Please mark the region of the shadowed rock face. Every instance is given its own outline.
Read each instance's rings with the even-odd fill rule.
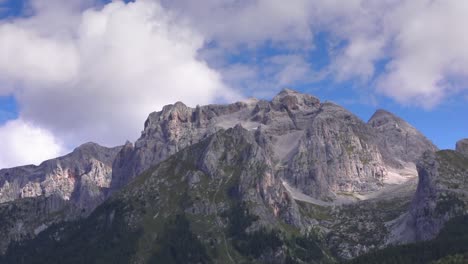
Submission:
[[[377,110],[368,122],[377,134],[382,153],[386,162],[397,166],[405,162],[416,162],[425,151],[429,151],[433,152],[437,151],[437,147],[415,128],[402,119],[387,111],[383,110]]]
[[[468,156],[468,139],[461,139],[463,140],[459,140],[456,144],[456,151],[460,152],[461,153],[466,156]]]
[[[468,158],[457,152],[450,150],[443,150],[436,152],[425,152],[417,164],[419,179],[417,190],[413,198],[409,213],[409,219],[407,223],[407,231],[413,234],[406,240],[413,241],[428,240],[434,238],[439,232],[447,221],[456,216],[466,214],[468,207]]]

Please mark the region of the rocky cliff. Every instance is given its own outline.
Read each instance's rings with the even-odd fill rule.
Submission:
[[[437,147],[415,128],[402,119],[387,111],[380,109],[375,112],[368,122],[368,123],[377,134],[380,148],[386,162],[395,166],[405,166],[405,163],[410,162],[415,163],[425,151],[433,152],[437,151]]]
[[[456,151],[466,156],[468,156],[468,139],[461,139],[463,140],[459,140],[456,144]]]
[[[307,194],[319,198],[333,198],[338,192],[369,191],[379,189],[386,174],[386,165],[383,161],[372,129],[354,115],[341,107],[332,103],[321,103],[316,97],[285,89],[269,102],[253,99],[229,105],[213,105],[191,108],[180,102],[163,108],[161,112],[152,113],[147,120],[141,137],[134,145],[128,144],[122,149],[113,165],[113,177],[112,188],[117,190],[141,172],[162,161],[178,151],[203,139],[221,129],[227,129],[239,124],[248,130],[258,130],[262,134],[275,166],[274,172],[292,185],[300,189]]]
[[[283,241],[291,239],[280,232],[288,224],[294,229],[301,225],[301,218],[297,206],[277,177],[272,174],[272,167],[267,152],[260,146],[263,139],[258,131],[249,131],[238,125],[225,131],[221,130],[201,141],[182,150],[141,175],[97,209],[89,218],[55,226],[43,232],[34,240],[15,245],[1,260],[27,264],[31,261],[72,262],[79,256],[81,261],[93,262],[97,259],[114,263],[145,263],[157,260],[162,263],[237,263],[256,259],[268,263],[281,263],[291,256],[288,250],[298,249],[313,250],[317,257],[324,260],[329,258],[313,238],[300,238],[308,243],[304,244],[291,240],[290,245],[283,248]],[[310,252],[293,257],[299,259],[309,257]],[[52,244],[62,249],[54,252]],[[111,240],[112,246],[106,247]]]
[[[110,185],[112,177],[112,163],[116,155],[120,151],[120,147],[112,148],[106,148],[93,143],[87,143],[77,148],[71,153],[65,156],[59,158],[48,160],[37,166],[32,165],[0,170],[0,203],[16,200],[22,198],[28,198],[42,196],[48,197],[53,195],[65,200],[69,200],[79,208],[90,212],[99,204],[103,201],[105,191]]]
[[[110,186],[112,174],[112,163],[120,148],[106,148],[93,143],[88,143],[76,148],[71,154],[44,162],[38,166],[32,165],[0,170],[0,216],[2,224],[0,228],[0,252],[4,252],[11,241],[18,241],[34,237],[52,224],[89,215],[94,209],[105,200],[107,190]]]
[[[418,186],[407,215],[403,217],[399,228],[394,229],[394,233],[400,242],[409,242],[434,239],[447,221],[457,216],[463,215],[468,213],[468,159],[460,153],[452,150],[443,150],[436,152],[425,152],[418,162],[417,166],[419,178]]]
[[[0,206],[0,215],[8,224],[0,232],[5,238],[0,245],[2,251],[13,241],[12,249],[7,252],[7,260],[21,262],[31,249],[40,247],[41,256],[59,261],[84,254],[82,250],[92,251],[89,261],[111,259],[139,263],[161,256],[159,250],[167,245],[158,237],[171,237],[179,235],[172,225],[181,224],[187,239],[203,253],[198,262],[220,261],[224,263],[254,260],[269,263],[290,261],[309,262],[317,258],[325,262],[332,259],[351,258],[385,245],[385,237],[393,230],[391,223],[407,211],[416,185],[413,173],[408,167],[422,152],[435,150],[435,146],[409,124],[387,112],[378,110],[367,124],[342,107],[330,102],[323,103],[313,96],[286,89],[269,101],[252,99],[227,105],[209,105],[192,108],[178,102],[149,115],[140,138],[134,143],[127,142],[123,147],[109,149],[86,143],[67,156],[45,162],[39,166],[27,166],[0,171],[0,198],[4,204]],[[55,254],[50,250],[58,240],[63,250]],[[79,248],[89,237],[93,242],[87,247]],[[36,208],[40,208],[37,222],[33,218]],[[98,252],[101,245],[108,249]],[[87,217],[97,205],[97,210]]]

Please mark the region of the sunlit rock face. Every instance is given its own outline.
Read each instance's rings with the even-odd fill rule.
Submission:
[[[93,143],[87,143],[77,148],[71,153],[65,156],[43,162],[41,165],[37,166],[32,165],[0,170],[0,202],[8,202],[23,198],[27,198],[43,196],[45,197],[56,196],[65,201],[69,201],[85,212],[90,212],[99,204],[104,200],[105,194],[110,185],[112,177],[112,163],[120,148],[105,148]]]
[[[375,112],[368,122],[368,126],[369,124],[377,134],[380,148],[386,162],[395,166],[404,166],[405,163],[410,162],[415,163],[425,151],[429,151],[433,152],[437,151],[437,147],[420,132],[408,123],[402,119],[387,111],[380,109]]]
[[[128,142],[121,147],[105,148],[93,143],[84,144],[66,156],[44,162],[39,166],[26,166],[0,170],[0,218],[7,222],[0,230],[0,235],[7,237],[0,242],[0,253],[5,251],[12,241],[22,241],[35,237],[55,224],[95,216],[101,221],[114,218],[114,207],[106,208],[107,200],[119,199],[130,212],[125,217],[126,227],[139,227],[146,216],[156,220],[160,216],[169,217],[179,211],[199,217],[209,216],[222,226],[223,220],[219,217],[236,201],[245,202],[249,209],[259,219],[249,228],[254,230],[263,226],[279,228],[284,223],[305,233],[315,229],[332,238],[327,246],[336,247],[341,258],[351,258],[383,245],[385,237],[389,231],[381,228],[381,219],[388,217],[386,211],[375,217],[373,199],[395,199],[396,206],[389,211],[388,215],[398,216],[405,210],[415,189],[415,175],[408,178],[397,173],[402,170],[415,167],[413,163],[422,152],[435,150],[434,145],[407,123],[387,112],[378,110],[367,124],[342,107],[331,102],[322,102],[313,96],[286,89],[269,101],[252,99],[226,105],[212,105],[189,107],[180,102],[165,106],[161,111],[151,113],[146,121],[140,138],[134,143]],[[352,226],[363,224],[366,230],[375,234],[363,243],[363,234],[354,232]],[[413,181],[397,194],[386,188],[406,182],[411,177]],[[105,208],[103,218],[91,212],[105,201]],[[142,211],[134,210],[133,205],[146,207]],[[360,208],[358,213],[351,206],[355,203]],[[342,243],[342,237],[346,237],[346,243]]]
[[[268,150],[274,162],[274,173],[311,196],[324,198],[331,197],[337,192],[370,191],[379,189],[387,173],[386,165],[382,157],[380,146],[373,128],[340,106],[329,102],[321,103],[317,98],[288,89],[284,89],[270,101],[252,99],[228,105],[210,105],[191,108],[180,102],[164,107],[162,111],[151,113],[146,122],[141,137],[134,145],[128,143],[118,155],[113,167],[112,190],[118,190],[137,175],[182,149],[198,142],[219,130],[231,128],[238,124],[249,131],[260,131],[264,138],[264,148]]]

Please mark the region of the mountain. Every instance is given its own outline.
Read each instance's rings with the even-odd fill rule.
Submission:
[[[20,240],[33,237],[48,226],[56,222],[89,215],[95,208],[106,199],[106,191],[110,186],[112,175],[112,163],[121,148],[106,148],[93,143],[88,143],[82,145],[66,156],[46,161],[38,166],[31,165],[0,170],[0,214],[3,223],[0,228],[0,233],[3,238],[0,242],[0,252],[3,252],[11,240]]]
[[[368,123],[377,133],[379,140],[383,155],[387,162],[404,166],[405,163],[410,162],[416,162],[425,151],[433,152],[438,150],[436,146],[431,142],[420,132],[404,120],[385,110],[378,109],[369,120]]]
[[[8,184],[18,177],[14,190],[20,194],[7,196],[0,192],[0,199],[6,197],[0,208],[0,220],[10,223],[1,227],[4,256],[0,260],[7,263],[90,263],[243,263],[330,263],[352,258],[390,245],[433,238],[448,220],[459,215],[459,211],[449,213],[443,221],[428,217],[424,221],[434,223],[432,235],[428,238],[417,235],[422,232],[410,221],[420,221],[418,210],[431,202],[420,192],[425,189],[424,158],[438,149],[413,127],[393,114],[378,109],[367,124],[345,109],[331,102],[322,102],[313,96],[286,89],[269,101],[252,99],[232,104],[189,107],[179,101],[149,115],[140,138],[136,142],[112,149],[103,148],[93,144],[94,152],[78,149],[58,162],[52,171],[78,171],[74,166],[89,168],[76,173],[62,173],[65,184],[58,184],[29,198],[21,197],[21,190],[36,182],[42,187],[47,176],[41,176],[30,167],[9,169]],[[401,235],[401,229],[412,235],[411,239]]]
[[[379,189],[386,172],[372,129],[354,115],[341,107],[332,103],[321,103],[317,98],[291,90],[285,89],[271,101],[251,100],[228,105],[212,105],[190,108],[179,102],[165,107],[159,112],[152,113],[145,123],[145,128],[140,139],[133,145],[128,145],[122,150],[113,166],[113,180],[112,187],[116,190],[153,165],[159,163],[178,151],[203,139],[221,129],[227,129],[239,124],[250,131],[259,130],[264,137],[272,159],[275,164],[275,173],[279,174],[292,185],[307,194],[317,198],[333,198],[339,192],[374,190]]]
[[[290,223],[292,229],[302,224],[298,209],[278,177],[273,177],[267,152],[258,145],[263,141],[259,131],[252,133],[238,125],[227,130],[222,130],[202,141],[182,150],[141,175],[97,209],[89,218],[77,222],[60,224],[43,232],[34,240],[26,242],[8,253],[5,257],[5,261],[19,263],[29,263],[46,261],[50,263],[76,263],[111,262],[116,263],[149,262],[157,260],[163,263],[209,263],[213,261],[238,263],[259,258],[266,262],[273,263],[277,260],[285,259],[287,252],[277,253],[286,238],[293,243],[305,243],[306,249],[313,249],[314,253],[305,252],[305,258],[310,254],[314,254],[324,260],[328,258],[315,241],[306,237],[298,236],[299,242],[294,242],[295,238],[283,237],[279,232],[286,223]],[[62,248],[58,253],[54,248]],[[297,244],[298,251],[302,248]]]
[[[397,238],[400,242],[419,242],[413,244],[394,246],[362,256],[354,260],[353,263],[468,263],[468,240],[468,159],[461,144],[467,140],[457,142],[457,151],[449,150],[444,150],[436,152],[425,152],[418,162],[418,168],[419,180],[418,187],[407,212],[395,221],[396,225],[389,236],[393,239]]]
[[[0,202],[6,202],[24,198],[43,196],[47,197],[54,196],[64,200],[70,200],[76,207],[85,211],[88,213],[104,200],[105,196],[105,189],[110,187],[112,176],[112,163],[122,147],[109,148],[103,147],[93,143],[86,143],[77,148],[71,153],[65,156],[49,160],[44,162],[38,166],[32,165],[0,170]]]
[[[459,140],[456,144],[456,151],[466,156],[468,156],[468,139],[461,139],[463,140]]]

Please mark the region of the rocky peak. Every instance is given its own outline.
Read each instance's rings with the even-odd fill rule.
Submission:
[[[459,153],[452,150],[444,150],[436,152],[427,151],[423,154],[417,163],[417,168],[419,177],[419,181],[417,189],[410,207],[409,216],[409,220],[407,223],[407,233],[413,235],[406,240],[413,241],[426,240],[434,238],[439,232],[447,221],[455,216],[465,214],[468,204],[468,200],[465,193],[467,193],[468,187],[466,180],[468,176],[468,159]]]
[[[284,89],[277,95],[271,101],[274,106],[278,106],[283,107],[288,110],[291,111],[303,110],[303,108],[310,107],[318,107],[320,104],[320,100],[317,98],[307,94],[297,92],[291,89]]]
[[[66,160],[74,161],[80,159],[88,157],[92,157],[103,162],[107,164],[111,164],[116,154],[116,153],[120,151],[121,147],[109,148],[105,147],[93,142],[90,142],[83,144],[76,148],[69,154],[59,159]]]
[[[108,188],[111,180],[112,164],[121,147],[111,148],[102,147],[94,143],[86,143],[76,148],[73,152],[62,157],[45,161],[38,166],[27,166],[0,170],[0,202],[6,202],[29,197],[45,196],[48,197],[54,195],[64,200],[71,201],[74,205],[87,211],[88,212],[104,200],[104,189]]]
[[[437,147],[415,128],[399,117],[385,110],[379,108],[373,115],[368,122],[368,125],[372,127],[377,134],[380,146],[382,150],[384,157],[388,163],[395,163],[416,162],[421,155],[426,151],[437,151]]]
[[[306,193],[315,197],[328,197],[335,192],[356,191],[372,191],[380,188],[382,180],[386,174],[385,165],[380,154],[373,130],[356,116],[345,109],[333,103],[320,103],[318,98],[289,89],[284,89],[270,101],[248,99],[250,100],[227,105],[209,105],[190,108],[181,103],[164,107],[162,111],[152,113],[145,124],[145,129],[133,149],[124,148],[114,163],[112,189],[118,189],[143,171],[163,161],[180,150],[201,141],[222,129],[227,130],[231,128],[239,134],[249,134],[257,138],[259,144],[274,162],[280,163],[276,173]]]
[[[465,155],[466,156],[468,156],[468,138],[467,138],[459,140],[456,144],[456,151],[457,151]]]

